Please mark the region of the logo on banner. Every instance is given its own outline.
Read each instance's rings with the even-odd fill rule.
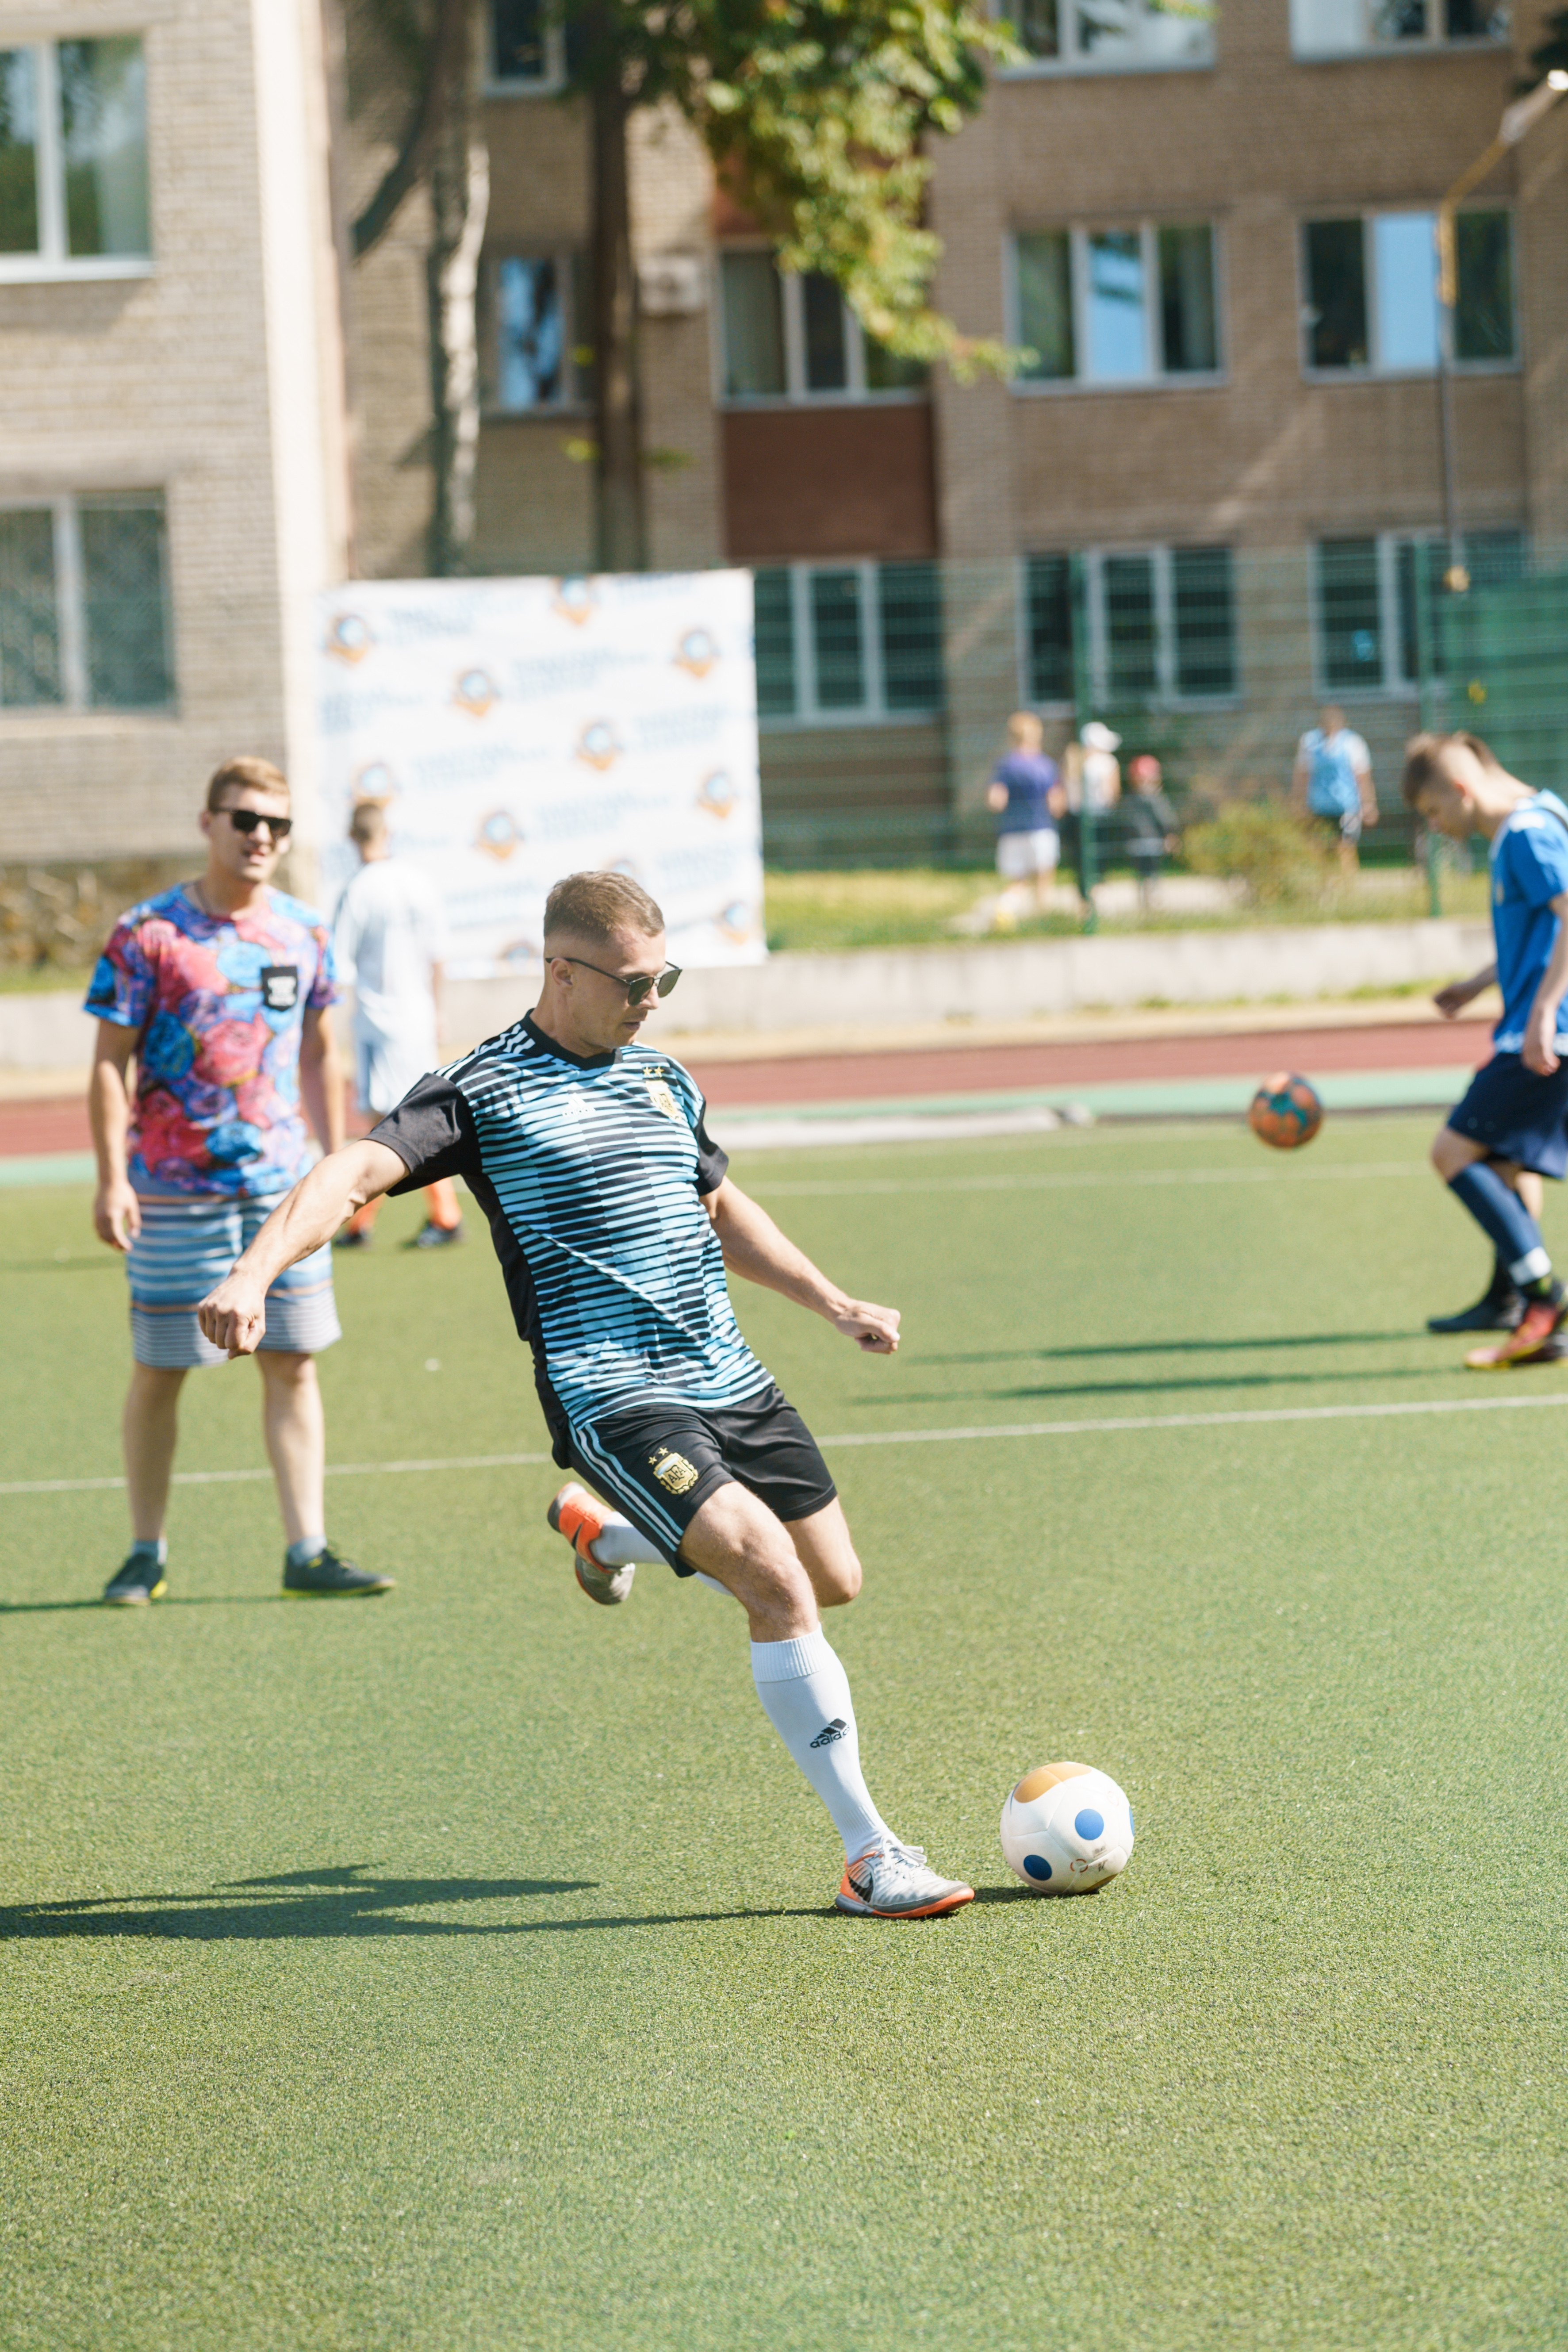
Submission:
[[[601,772],[608,770],[621,754],[622,748],[609,721],[599,719],[586,723],[580,732],[575,751],[576,757]]]
[[[524,838],[522,830],[510,812],[501,808],[491,812],[481,819],[475,839],[475,848],[499,862],[504,862],[521,845]]]
[[[697,677],[704,677],[720,659],[720,650],[712,635],[707,628],[698,627],[687,631],[680,638],[674,659],[675,665]]]
[[[552,609],[561,617],[580,627],[593,616],[598,602],[597,594],[589,578],[582,575],[566,575],[557,580]]]
[[[742,944],[752,937],[753,929],[752,908],[744,901],[734,901],[725,908],[717,918],[718,928],[724,938],[734,944]]]
[[[698,806],[718,819],[728,818],[736,804],[736,793],[731,778],[726,771],[714,771],[705,778],[700,787],[696,798]]]
[[[361,616],[352,612],[335,615],[329,625],[324,644],[326,652],[350,664],[358,663],[372,650],[374,640],[369,626]]]
[[[355,803],[371,802],[384,807],[398,796],[399,787],[393,772],[384,761],[376,761],[368,763],[355,772],[353,782],[352,797]]]
[[[482,668],[476,667],[463,672],[457,681],[453,696],[453,702],[477,718],[484,717],[499,698],[499,690],[490,677]]]

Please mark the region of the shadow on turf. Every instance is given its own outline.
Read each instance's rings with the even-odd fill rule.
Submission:
[[[211,1606],[280,1605],[291,1597],[279,1590],[269,1593],[193,1596],[185,1595],[165,1596],[154,1605],[158,1610]],[[0,1601],[0,1615],[32,1613],[57,1613],[74,1611],[106,1609],[100,1596],[49,1602],[26,1603]],[[137,1615],[135,1608],[114,1607],[105,1612],[121,1617]]]
[[[406,1908],[595,1891],[599,1882],[512,1879],[362,1877],[370,1865],[348,1865],[231,1883],[201,1895],[124,1899],[92,1897],[0,1908],[0,1941],[32,1938],[77,1939],[130,1936],[222,1942],[321,1937],[506,1936],[775,1918],[842,1916],[824,1906],[779,1906],[676,1914],[637,1914],[480,1923],[392,1916]]]
[[[1009,1402],[1154,1395],[1166,1393],[1271,1391],[1289,1386],[1325,1387],[1340,1382],[1393,1381],[1428,1379],[1452,1368],[1453,1364],[1382,1368],[1373,1373],[1358,1369],[1228,1375],[1216,1374],[1169,1379],[1143,1378],[963,1390],[952,1388],[940,1392],[904,1391],[894,1396],[865,1396],[858,1403],[884,1405],[949,1404],[981,1400]]]
[[[1079,1347],[1037,1348],[958,1354],[922,1354],[921,1361],[937,1364],[982,1364],[994,1362],[1037,1360],[1046,1361],[1141,1356],[1245,1352],[1320,1346],[1382,1344],[1422,1335],[1408,1327],[1395,1331],[1316,1332],[1309,1334],[1221,1339],[1178,1339],[1122,1343],[1099,1343]]]

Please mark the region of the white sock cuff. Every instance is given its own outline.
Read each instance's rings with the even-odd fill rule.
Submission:
[[[785,1682],[805,1677],[836,1662],[836,1655],[819,1626],[806,1635],[775,1643],[751,1643],[751,1659],[754,1681],[760,1684]]]
[[[1552,1263],[1549,1254],[1543,1246],[1538,1246],[1513,1262],[1510,1268],[1510,1275],[1516,1285],[1538,1279],[1552,1273]]]

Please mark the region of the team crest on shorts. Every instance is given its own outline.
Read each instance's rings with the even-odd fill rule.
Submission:
[[[671,1450],[661,1447],[648,1457],[655,1477],[671,1494],[677,1496],[685,1494],[698,1482],[699,1471],[686,1457]]]

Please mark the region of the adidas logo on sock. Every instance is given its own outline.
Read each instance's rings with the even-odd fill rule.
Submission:
[[[813,1750],[832,1744],[846,1735],[847,1727],[844,1719],[835,1718],[808,1744]]]

